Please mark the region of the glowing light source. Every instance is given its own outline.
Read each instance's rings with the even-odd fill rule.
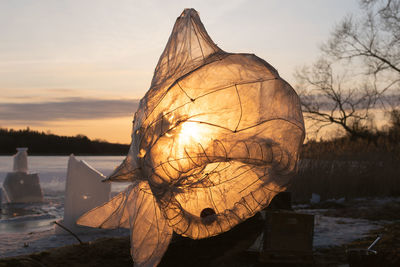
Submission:
[[[185,121],[187,122],[182,123],[181,128],[181,130],[179,134],[179,142],[185,145],[189,144],[193,142],[200,142],[202,138],[202,137],[207,136],[206,131],[202,130],[199,123],[197,122]]]

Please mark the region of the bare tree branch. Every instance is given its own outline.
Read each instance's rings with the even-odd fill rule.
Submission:
[[[398,108],[400,99],[393,99],[400,92],[400,0],[360,0],[361,15],[351,15],[344,18],[336,27],[332,33],[330,38],[321,48],[323,55],[313,66],[297,71],[296,77],[300,84],[299,88],[305,118],[313,122],[313,126],[319,131],[329,125],[337,125],[352,137],[361,137],[372,117],[371,112],[373,108],[390,106],[393,110]],[[337,75],[332,68],[332,61],[336,64],[346,63],[348,67],[358,71],[361,77],[351,77],[352,83],[346,81],[348,75]],[[360,81],[365,81],[361,86]]]
[[[324,58],[321,58],[310,67],[306,67],[296,72],[296,78],[299,83],[298,89],[305,118],[313,122],[313,126],[317,132],[330,125],[337,125],[347,133],[350,137],[364,137],[363,127],[371,118],[371,109],[376,105],[381,93],[365,83],[361,86],[357,86],[353,82],[350,88],[344,76],[337,75],[335,76],[330,62]]]
[[[360,0],[363,15],[357,19],[352,16],[346,17],[335,29],[327,43],[322,46],[322,50],[328,55],[340,60],[343,59],[351,60],[356,58],[363,60],[367,69],[367,74],[377,74],[381,72],[386,72],[391,73],[395,80],[398,80],[400,76],[400,0]]]

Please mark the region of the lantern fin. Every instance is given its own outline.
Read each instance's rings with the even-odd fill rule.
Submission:
[[[131,256],[136,266],[156,266],[160,261],[163,255],[167,249],[172,237],[172,228],[168,225],[167,221],[163,216],[153,195],[147,182],[143,181],[136,181],[124,191],[116,196],[107,203],[90,211],[77,220],[77,224],[108,229],[122,227],[130,227],[131,237]]]
[[[89,211],[83,215],[77,220],[77,224],[90,227],[107,229],[126,228],[130,228],[129,221],[129,214],[127,208],[127,202],[132,185],[125,190],[114,197],[108,202],[104,204]]]

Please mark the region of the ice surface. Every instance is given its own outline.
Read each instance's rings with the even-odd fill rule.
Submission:
[[[80,243],[71,235],[54,235],[54,230],[44,230],[39,232],[26,232],[9,234],[5,233],[4,234],[0,233],[0,258],[20,255],[24,255],[45,250],[52,248]],[[110,237],[127,236],[130,230],[122,229],[117,230],[101,231],[95,233],[91,232],[87,234],[83,233],[79,234],[79,238],[84,242],[92,241],[102,237]]]
[[[311,214],[315,215],[314,220],[314,227],[313,248],[323,248],[343,245],[358,239],[362,238],[371,231],[379,228],[388,222],[384,221],[372,221],[364,219],[340,217],[333,217],[320,215],[328,211],[328,209],[299,209],[298,212],[301,213]]]
[[[383,226],[383,222],[371,221],[363,219],[344,218],[338,217],[330,217],[318,215],[315,218],[315,225],[314,238],[313,240],[315,248],[321,248],[326,247],[343,245],[351,242],[357,239],[364,237],[367,233],[371,231],[379,228]]]

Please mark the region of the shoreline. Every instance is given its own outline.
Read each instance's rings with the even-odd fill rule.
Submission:
[[[29,267],[40,266],[111,266],[109,267],[118,266],[122,267],[134,265],[129,252],[130,246],[129,235],[122,237],[104,237],[93,241],[50,249],[35,253],[30,254],[4,258],[0,258],[0,267],[25,266]],[[228,251],[234,253],[226,253],[218,256],[210,250],[220,250],[215,246],[210,246],[210,239],[200,240],[188,240],[179,238],[171,243],[159,265],[160,267],[173,266],[190,266],[194,267],[201,266],[240,266],[244,267],[253,266],[262,266],[259,260],[259,253],[247,251],[236,251],[232,250]],[[366,247],[375,239],[377,233],[383,233],[384,238],[378,243],[374,249],[378,251],[377,257],[381,263],[384,262],[386,266],[397,266],[400,262],[399,245],[396,237],[400,234],[400,227],[396,222],[391,222],[376,230],[371,231],[368,235],[363,238],[344,245],[325,248],[318,248],[313,250],[315,266],[337,266],[343,264],[348,264],[348,257],[346,253],[349,249],[361,248]],[[213,241],[214,245],[219,244],[214,239]]]
[[[379,234],[382,238],[373,249],[378,252],[376,259],[386,264],[381,266],[400,266],[400,219],[400,198],[388,198],[384,199],[362,199],[345,202],[336,202],[328,201],[302,207],[294,208],[297,213],[312,213],[316,215],[313,253],[315,266],[336,266],[348,263],[347,251],[357,249],[366,249],[375,239]],[[175,235],[159,266],[189,266],[193,267],[202,266],[223,266],[242,267],[259,266],[259,252],[246,250],[253,244],[265,227],[265,222],[258,216],[254,216],[246,221],[227,232],[207,239],[194,240]],[[79,244],[75,241],[72,245],[65,245],[29,254],[0,258],[0,267],[7,266],[107,266],[132,266],[133,263],[130,256],[130,244],[128,230],[120,236],[104,236]],[[370,228],[365,233],[354,231],[349,234],[347,230],[357,228],[364,228],[360,221],[378,226]],[[337,227],[341,228],[345,238],[344,242],[332,243],[339,235]],[[323,245],[320,241],[325,239],[331,243]],[[336,227],[330,227],[332,222],[336,222]],[[60,237],[55,236],[55,242]],[[24,247],[24,242],[19,245]]]

